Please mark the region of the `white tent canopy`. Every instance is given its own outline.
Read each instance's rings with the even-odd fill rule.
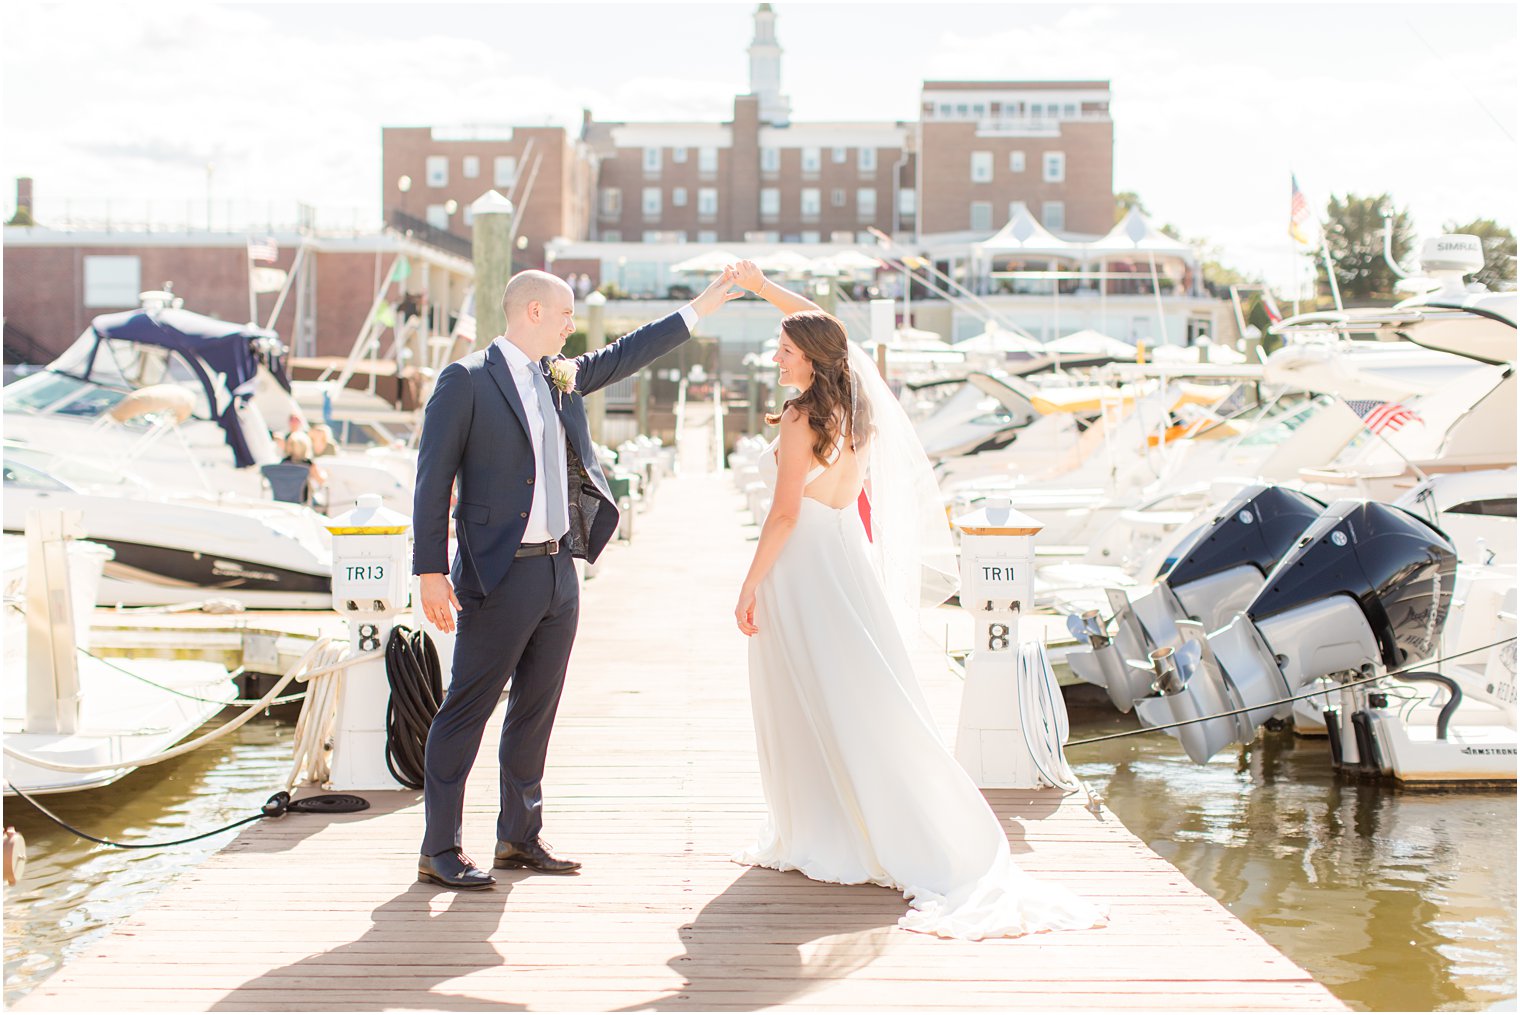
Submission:
[[[1081,246],[1059,238],[1044,227],[1033,215],[1023,201],[1012,203],[1010,219],[996,234],[984,241],[974,245],[976,251],[985,257],[1023,253],[1079,257],[1083,251]]]
[[[1131,209],[1124,217],[1107,235],[1085,247],[1088,255],[1152,254],[1185,258],[1191,260],[1194,256],[1194,250],[1187,244],[1164,234],[1136,209]]]
[[[954,343],[953,348],[958,351],[969,353],[997,353],[1020,352],[1038,355],[1045,353],[1045,347],[1039,342],[989,322],[987,330],[981,333]]]
[[[1047,343],[1043,348],[1047,351],[1066,355],[1107,356],[1117,359],[1127,359],[1136,356],[1136,347],[1121,340],[1113,338],[1091,329],[1083,329]]]
[[[671,265],[669,270],[676,273],[687,273],[708,274],[720,272],[726,267],[742,258],[720,249],[703,253]]]

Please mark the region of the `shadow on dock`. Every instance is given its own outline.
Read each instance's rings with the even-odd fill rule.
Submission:
[[[230,991],[206,1010],[238,1012],[290,1009],[290,997],[306,995],[314,1006],[329,1010],[370,1011],[403,1009],[449,1011],[522,1011],[528,1006],[490,998],[437,991],[437,985],[483,970],[506,966],[511,960],[491,941],[496,930],[510,911],[505,904],[511,885],[480,893],[452,892],[418,883],[372,911],[372,928],[355,940],[263,974]],[[453,895],[446,910],[422,916],[434,896],[443,892]],[[440,957],[437,948],[447,941],[447,957]],[[494,920],[469,919],[482,914],[494,914]],[[427,943],[426,956],[417,954],[421,944]],[[352,981],[352,987],[344,989],[343,980]]]
[[[750,1009],[789,1002],[810,993],[822,982],[841,981],[879,957],[906,906],[898,892],[872,885],[849,886],[827,885],[811,881],[799,872],[783,872],[751,867],[705,906],[693,921],[680,927],[680,938],[685,950],[667,964],[686,982],[681,990],[619,1011]],[[774,903],[777,891],[790,889],[814,891],[817,902]],[[764,916],[790,917],[782,924],[769,925]]]

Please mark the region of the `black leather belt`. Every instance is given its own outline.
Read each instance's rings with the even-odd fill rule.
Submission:
[[[552,539],[544,542],[520,545],[515,554],[517,558],[547,555],[555,555],[560,552],[560,544],[559,540]]]

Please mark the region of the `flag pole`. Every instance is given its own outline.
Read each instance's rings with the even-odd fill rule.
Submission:
[[[1427,482],[1429,478],[1413,461],[1406,456],[1383,434],[1369,426],[1365,417],[1358,413],[1350,406],[1349,401],[1338,392],[1334,395],[1348,410],[1353,412],[1362,428],[1381,440],[1401,460],[1414,472],[1420,482]],[[1416,414],[1415,419],[1421,419]]]
[[[253,276],[254,264],[252,259],[251,244],[251,237],[245,237],[245,256],[249,303],[249,313],[248,324],[257,326],[258,321],[257,298]]]
[[[1345,310],[1342,299],[1334,273],[1334,268],[1328,247],[1327,231],[1322,224],[1320,228],[1321,236],[1321,250],[1332,296],[1337,311]]]

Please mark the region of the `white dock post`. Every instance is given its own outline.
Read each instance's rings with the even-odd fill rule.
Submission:
[[[33,733],[77,733],[81,703],[75,636],[76,624],[68,552],[68,541],[82,536],[82,515],[79,511],[33,510],[27,513],[26,625],[27,695],[26,731]]]
[[[973,620],[973,649],[965,664],[965,682],[954,754],[979,787],[1032,789],[1046,785],[1040,778],[1021,727],[1016,676],[1019,652],[1019,617],[1031,604],[1034,537],[1042,527],[1037,521],[1013,509],[1007,499],[987,499],[980,509],[953,521],[960,534],[961,604]]]
[[[362,655],[386,647],[397,613],[408,604],[410,580],[410,518],[383,507],[379,494],[361,495],[355,508],[332,520],[327,527],[333,535],[333,607],[349,620],[351,652]],[[341,677],[329,788],[336,790],[387,790],[404,788],[392,777],[386,762],[386,716],[390,692],[384,658],[350,666]]]

